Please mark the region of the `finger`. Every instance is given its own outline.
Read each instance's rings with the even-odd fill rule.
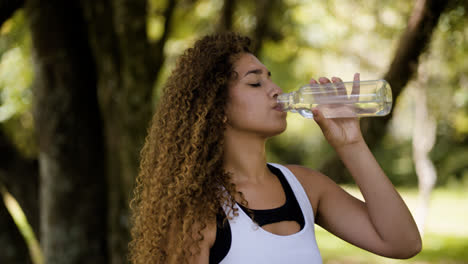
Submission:
[[[319,80],[320,83],[324,92],[324,96],[325,96],[327,100],[332,100],[335,95],[336,97],[336,92],[334,87],[333,86],[333,85],[329,79],[324,77],[320,77]]]
[[[339,95],[343,97],[343,99],[347,99],[347,93],[346,88],[343,83],[341,79],[337,77],[332,77],[332,80],[335,85],[336,86],[338,95]]]
[[[314,100],[318,100],[320,97],[321,96],[319,84],[315,79],[311,78],[311,81],[310,79],[309,84],[314,88],[310,91],[312,91],[312,96],[316,99]]]
[[[318,125],[324,134],[328,133],[327,130],[328,125],[327,122],[329,122],[327,118],[326,118],[321,110],[317,107],[312,109],[313,116],[314,120]]]
[[[322,112],[316,107],[311,109],[313,116],[313,118],[317,124],[318,124],[321,128],[323,124],[325,119]]]
[[[355,100],[357,101],[358,96],[360,93],[360,75],[359,73],[355,73],[353,83],[351,97],[356,99]]]
[[[315,79],[311,78],[309,82],[309,83],[313,85],[314,84],[318,84],[318,83]]]

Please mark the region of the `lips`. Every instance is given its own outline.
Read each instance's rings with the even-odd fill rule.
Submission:
[[[283,112],[283,107],[281,103],[277,103],[273,108],[275,110]]]

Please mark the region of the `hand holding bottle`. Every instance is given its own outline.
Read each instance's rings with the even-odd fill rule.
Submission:
[[[388,83],[384,80],[361,81],[357,78],[351,82],[342,82],[339,78],[338,81],[320,83],[312,82],[293,92],[280,94],[277,99],[284,111],[297,112],[307,118],[313,118],[313,113],[309,110],[316,107],[320,108],[326,118],[357,117],[383,116],[390,113],[392,106],[392,96],[391,89]]]
[[[313,114],[314,119],[320,127],[325,137],[331,146],[337,149],[341,147],[357,143],[364,140],[360,129],[359,120],[357,117],[331,118],[326,118],[323,113],[323,107],[319,105],[310,109]],[[346,95],[346,91],[344,91],[343,83],[340,78],[333,77],[331,82],[328,78],[321,77],[319,79],[320,85],[327,85],[330,87],[334,87],[329,84],[334,84],[335,89],[330,89],[327,94],[322,95],[322,97],[317,98],[317,101],[321,101],[323,102],[328,101],[336,95]],[[354,75],[354,85],[350,96],[345,100],[356,100],[352,95],[358,95],[360,91],[359,82],[359,72]],[[336,111],[344,115],[346,114],[353,113],[353,109],[347,104],[337,104],[333,106]],[[310,85],[318,85],[317,81],[311,78]],[[327,104],[322,105],[327,107]]]

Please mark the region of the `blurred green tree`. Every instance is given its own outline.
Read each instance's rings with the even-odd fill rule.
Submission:
[[[287,91],[301,84],[312,75],[349,74],[358,66],[369,74],[384,75],[394,88],[394,100],[405,99],[403,89],[415,73],[421,55],[429,46],[432,33],[438,24],[447,31],[437,33],[436,50],[451,50],[445,65],[436,64],[448,72],[428,76],[428,101],[440,98],[440,84],[454,86],[453,92],[443,91],[448,98],[445,105],[457,104],[456,108],[436,110],[437,118],[450,133],[440,132],[432,154],[434,161],[449,175],[463,174],[466,151],[468,105],[465,75],[456,74],[457,69],[466,69],[466,31],[463,27],[466,4],[462,1],[382,1],[368,0],[361,2],[343,0],[317,1],[276,0],[272,1],[224,0],[131,0],[75,1],[70,2],[29,0],[10,0],[0,6],[0,30],[7,33],[13,25],[22,32],[17,39],[13,34],[2,33],[0,41],[0,55],[9,72],[1,70],[8,78],[0,77],[0,123],[0,181],[19,201],[43,247],[46,263],[79,263],[84,262],[125,263],[128,239],[128,205],[135,176],[138,172],[139,150],[144,140],[147,125],[163,84],[177,56],[199,36],[217,31],[234,30],[251,36],[254,41],[254,51],[273,73],[273,79]],[[318,131],[300,119],[291,117],[288,132],[269,141],[269,154],[272,160],[319,166],[336,181],[345,181],[344,170],[318,136],[303,137],[305,141],[297,140],[299,134],[319,135]],[[390,171],[396,162],[410,168],[401,174],[390,175],[395,184],[409,182],[404,177],[413,166],[403,158],[412,156],[407,143],[395,144],[386,135],[390,117],[363,121],[362,125],[370,145],[386,144],[384,148],[374,150],[384,161],[382,165]],[[0,249],[10,242],[24,256],[25,248],[14,229],[1,229]],[[0,207],[0,226],[11,226],[11,221]],[[24,11],[24,19],[6,20],[21,7]],[[431,54],[422,61],[433,64],[445,55]],[[0,251],[0,262],[8,263],[5,254]],[[465,48],[450,49],[453,42]],[[393,37],[404,32],[399,42]],[[464,142],[452,153],[452,146]],[[25,62],[24,58],[32,56],[33,62]],[[6,91],[19,91],[6,96]],[[434,110],[442,105],[432,104]],[[401,154],[401,161],[393,158]],[[15,67],[24,69],[19,74]]]
[[[139,151],[143,143],[153,106],[153,89],[166,58],[165,50],[171,31],[178,38],[178,31],[187,27],[181,26],[173,32],[173,22],[192,16],[189,12],[193,8],[207,8],[207,1],[131,1],[127,0],[111,1],[80,1],[69,3],[58,1],[43,2],[32,0],[24,2],[17,1],[4,16],[2,23],[17,9],[23,6],[31,34],[35,75],[32,85],[35,140],[38,146],[36,155],[31,162],[35,166],[25,166],[29,162],[16,152],[16,146],[7,143],[12,139],[2,134],[4,154],[8,155],[3,167],[2,182],[19,200],[25,211],[38,211],[38,215],[28,214],[29,222],[41,224],[32,226],[36,234],[41,234],[40,239],[46,263],[80,263],[84,262],[103,263],[125,263],[129,233],[128,206],[135,177],[138,173]],[[269,18],[267,1],[263,1],[261,9],[254,5],[256,23],[249,29],[255,34],[263,34],[254,38],[256,50],[260,49],[265,33],[257,27],[265,29]],[[24,174],[34,178],[29,182],[41,182],[30,187],[35,189],[30,195],[35,203],[21,203],[22,182],[11,167],[12,163],[23,168]],[[227,26],[217,30],[228,30],[232,25],[234,1],[227,1],[223,5],[225,10],[220,18]],[[162,26],[153,38],[149,26],[153,22]],[[204,14],[187,19],[203,21]],[[212,19],[217,14],[212,12],[207,15]],[[189,30],[182,37],[192,34]]]
[[[420,55],[426,50],[429,45],[432,34],[437,25],[440,16],[448,5],[449,1],[425,0],[416,0],[406,28],[400,39],[392,61],[383,79],[387,80],[392,87],[393,99],[396,101],[406,85],[414,75],[418,67]],[[361,127],[367,143],[372,150],[380,141],[385,133],[388,124],[392,117],[392,113],[382,118],[366,119],[361,119]],[[345,169],[343,164],[336,155],[334,156],[322,166],[322,171],[336,181],[340,182],[349,181],[349,175],[344,173]]]

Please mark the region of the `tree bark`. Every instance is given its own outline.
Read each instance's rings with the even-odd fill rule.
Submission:
[[[106,203],[105,160],[101,122],[96,93],[96,80],[95,67],[88,44],[81,10],[74,1],[49,0],[51,1],[28,0],[25,8],[32,36],[35,77],[33,85],[33,111],[38,145],[40,174],[40,236],[45,263],[106,263],[108,258],[106,251],[106,229],[107,210]]]
[[[154,79],[155,83],[159,76],[159,74],[165,61],[164,48],[167,41],[170,33],[172,29],[173,23],[172,19],[174,15],[177,2],[176,0],[169,0],[165,9],[163,12],[163,16],[165,17],[164,27],[164,31],[160,39],[154,43],[153,43],[149,54],[153,54],[152,68],[154,69]]]
[[[430,0],[417,0],[414,7],[406,29],[401,37],[395,54],[389,69],[383,78],[388,81],[392,88],[393,96],[393,102],[396,101],[406,85],[415,74],[419,63],[419,58],[429,45],[431,37],[441,15],[443,13],[450,1]],[[371,149],[375,148],[383,137],[389,122],[393,114],[387,116],[378,118],[369,118],[361,120],[361,128],[366,141]],[[344,164],[335,156],[323,164],[321,171],[322,171],[337,182],[349,181],[350,177],[345,171]]]
[[[113,264],[126,263],[126,257],[130,238],[129,229],[129,203],[133,186],[139,167],[139,153],[145,138],[149,121],[152,114],[152,96],[154,84],[164,61],[163,49],[166,42],[172,25],[171,18],[175,10],[176,0],[169,0],[164,13],[166,20],[163,36],[156,43],[149,43],[146,33],[147,1],[120,0],[116,1],[96,1],[84,0],[81,1],[88,26],[89,36],[97,67],[99,100],[105,128],[109,194],[109,250]]]
[[[421,236],[423,236],[427,215],[429,210],[430,196],[433,189],[436,183],[437,177],[437,172],[435,167],[429,156],[429,153],[435,144],[436,136],[437,123],[430,115],[427,105],[427,99],[426,92],[424,88],[427,82],[428,76],[421,71],[416,85],[412,88],[413,96],[411,97],[415,98],[414,107],[414,116],[412,141],[413,153],[413,159],[415,166],[417,177],[418,175],[419,203],[415,217]]]
[[[252,52],[257,55],[259,54],[265,38],[269,29],[269,21],[271,12],[274,6],[277,4],[278,0],[268,1],[270,0],[257,0],[256,3],[255,15],[256,19],[256,25],[253,31],[253,43]]]
[[[224,0],[222,10],[220,14],[219,21],[216,31],[219,32],[223,32],[232,31],[233,27],[233,16],[235,8],[236,1],[234,0]]]

